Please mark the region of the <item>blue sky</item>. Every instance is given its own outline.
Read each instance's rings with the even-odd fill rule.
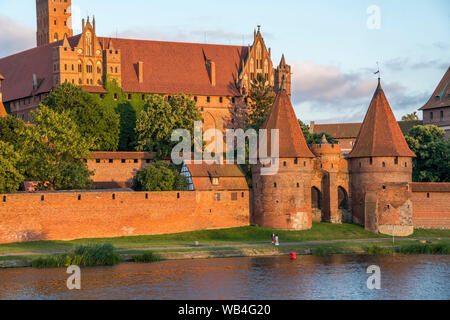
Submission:
[[[315,1],[291,0],[270,1],[236,0],[219,1],[193,0],[171,0],[167,1],[137,0],[120,1],[116,0],[72,0],[74,32],[80,31],[82,17],[95,15],[97,23],[97,33],[102,36],[114,36],[146,39],[244,45],[251,44],[253,29],[260,23],[267,45],[272,48],[274,63],[278,63],[282,53],[286,55],[287,62],[293,66],[293,102],[298,116],[306,122],[313,120],[324,123],[362,121],[376,85],[376,77],[373,73],[379,60],[385,92],[397,117],[416,110],[422,106],[430,96],[449,65],[450,61],[450,0],[392,0],[388,1],[320,0]],[[35,42],[35,0],[0,0],[0,57],[32,47]],[[366,24],[371,15],[366,12],[371,4],[380,8],[380,29],[369,29]]]

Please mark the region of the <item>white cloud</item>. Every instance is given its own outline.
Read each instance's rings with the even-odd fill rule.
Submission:
[[[297,114],[303,122],[316,121],[324,123],[343,122],[361,122],[368,108],[377,84],[376,76],[366,68],[356,72],[345,72],[334,66],[320,65],[314,62],[296,62],[292,64],[293,76],[293,101]],[[394,82],[381,84],[382,85],[391,106],[397,118],[409,112],[416,111],[425,103],[431,93],[409,93],[402,84]]]
[[[33,47],[36,45],[35,30],[16,21],[5,15],[0,14],[0,57],[4,57]]]

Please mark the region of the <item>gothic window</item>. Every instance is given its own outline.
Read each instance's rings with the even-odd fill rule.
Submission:
[[[264,68],[265,80],[268,81],[269,79],[269,64],[267,60],[265,60],[264,64]]]
[[[258,69],[262,68],[262,48],[260,43],[258,43],[257,48],[256,54],[257,58],[256,57],[257,61],[257,67]]]
[[[91,62],[88,62],[87,66],[86,64],[86,69],[87,73],[93,73],[93,67]]]
[[[92,46],[92,35],[90,31],[87,31],[86,34],[86,48],[87,56],[92,56],[93,49]]]

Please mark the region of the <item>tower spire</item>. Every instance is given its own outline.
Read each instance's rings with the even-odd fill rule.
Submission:
[[[381,157],[415,157],[416,155],[411,151],[397,122],[387,99],[379,82],[362,125],[353,150],[350,154],[348,158]]]

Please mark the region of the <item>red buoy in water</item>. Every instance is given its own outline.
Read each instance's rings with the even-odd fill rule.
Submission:
[[[297,256],[295,252],[291,253],[290,254],[290,259],[292,260],[296,260]]]

